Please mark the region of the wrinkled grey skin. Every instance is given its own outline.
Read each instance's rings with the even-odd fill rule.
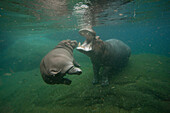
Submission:
[[[63,84],[70,85],[72,81],[66,78],[62,78],[67,74],[76,74],[80,75],[82,72],[80,68],[76,68],[81,66],[74,60],[73,55],[73,50],[77,45],[77,41],[65,40],[63,40],[51,51],[43,58],[40,64],[40,70],[43,80],[48,84]]]
[[[131,49],[124,43],[121,41],[116,39],[112,39],[104,41],[103,41],[98,37],[100,36],[93,36],[87,37],[87,35],[86,34],[86,39],[82,45],[86,46],[87,45],[90,43],[92,49],[88,51],[83,50],[83,48],[86,48],[80,45],[77,48],[77,50],[85,54],[90,57],[91,61],[93,65],[94,78],[93,83],[94,84],[98,84],[100,80],[99,73],[101,67],[103,67],[103,70],[101,74],[101,78],[102,86],[106,86],[109,85],[108,74],[111,70],[120,68],[126,65],[129,59],[131,53]],[[84,43],[88,43],[86,44],[84,44]],[[89,45],[88,47],[90,48]]]

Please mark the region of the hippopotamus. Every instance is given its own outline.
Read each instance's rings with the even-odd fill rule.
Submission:
[[[72,81],[63,77],[67,74],[75,74],[80,75],[82,72],[80,68],[79,68],[80,66],[75,60],[73,57],[73,48],[74,50],[77,46],[77,41],[73,40],[63,40],[41,60],[40,66],[40,70],[43,80],[48,84],[61,84],[70,85]]]
[[[86,39],[82,45],[79,42],[77,49],[79,52],[83,53],[88,56],[89,56],[91,61],[93,65],[93,69],[94,75],[93,84],[98,84],[101,80],[101,85],[104,86],[105,86],[109,85],[108,74],[108,72],[119,69],[125,66],[127,63],[131,54],[131,50],[130,47],[123,42],[117,39],[111,39],[104,41],[101,40],[99,36],[96,36],[96,32],[93,29],[89,28],[84,28],[79,31],[80,35],[84,36]],[[101,66],[103,68],[102,71],[101,75],[99,76]]]

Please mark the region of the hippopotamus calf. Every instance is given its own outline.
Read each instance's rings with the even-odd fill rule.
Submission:
[[[63,40],[51,51],[43,58],[40,64],[40,70],[43,80],[48,84],[63,84],[70,85],[72,81],[66,78],[62,78],[67,74],[76,74],[80,75],[82,72],[80,68],[76,68],[81,66],[74,60],[73,55],[73,49],[77,47],[77,41],[65,40]]]
[[[109,85],[108,74],[108,72],[112,70],[113,69],[117,69],[122,67],[126,65],[127,63],[131,53],[131,49],[126,44],[121,41],[116,39],[112,39],[104,41],[101,40],[99,36],[96,36],[95,30],[87,28],[86,29],[82,29],[78,32],[83,36],[87,38],[86,39],[82,45],[79,43],[77,50],[85,54],[90,57],[93,67],[94,77],[93,84],[95,84],[99,83],[100,79],[99,74],[100,68],[103,67],[103,71],[101,75],[102,79],[101,78],[102,83],[102,87],[103,86]]]

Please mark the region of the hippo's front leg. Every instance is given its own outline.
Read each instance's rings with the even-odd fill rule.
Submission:
[[[94,64],[93,65],[93,74],[94,72],[93,85],[100,83],[99,82],[99,74],[100,66],[98,66]]]
[[[82,74],[82,70],[79,68],[73,66],[71,69],[69,69],[67,73],[70,74],[77,74],[78,75]]]
[[[74,66],[79,67],[80,67],[80,63],[79,65],[75,60],[74,58],[73,62]]]

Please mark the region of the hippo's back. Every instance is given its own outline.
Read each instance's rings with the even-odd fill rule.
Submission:
[[[128,61],[129,58],[131,53],[131,50],[129,46],[123,42],[119,40],[115,39],[111,39],[104,41],[106,42],[106,46],[107,50],[109,53],[111,59],[110,60],[112,64],[116,64],[114,63],[118,64],[120,63],[120,64]]]

